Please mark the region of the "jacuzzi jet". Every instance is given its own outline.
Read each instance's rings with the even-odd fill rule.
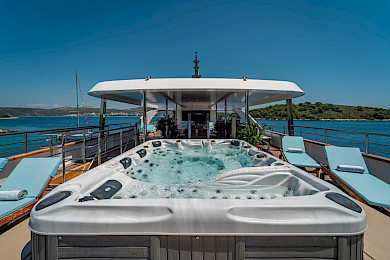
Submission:
[[[148,163],[149,161],[150,160],[145,160],[145,163]]]
[[[215,192],[218,194],[222,193],[221,192],[221,190],[216,190]]]
[[[136,171],[139,173],[142,173],[142,170],[140,169]]]
[[[250,192],[251,194],[255,194],[256,192],[256,190],[251,190]]]
[[[181,193],[185,190],[181,188],[177,190],[180,194]]]
[[[236,199],[240,199],[240,197],[238,196],[236,197],[234,198]]]

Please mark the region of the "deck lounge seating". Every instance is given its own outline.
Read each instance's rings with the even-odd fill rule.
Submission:
[[[8,161],[8,159],[6,158],[0,158],[0,172],[2,170],[5,165]]]
[[[329,164],[329,174],[331,178],[344,188],[351,196],[370,205],[385,207],[390,209],[390,185],[387,183],[370,174],[359,148],[343,147],[327,146],[324,147],[326,156]]]
[[[321,165],[318,163],[307,154],[305,150],[304,141],[302,137],[290,136],[283,136],[282,141],[283,155],[286,161],[291,164],[295,166],[305,168],[307,167],[314,168],[317,175],[319,178],[319,170],[321,169]]]
[[[38,200],[42,197],[45,190],[51,180],[57,172],[57,170],[62,161],[62,158],[25,158],[19,163],[0,188],[0,191],[23,190],[27,190],[28,194],[26,197],[20,200],[10,201],[0,201],[0,227],[11,223],[28,214]]]

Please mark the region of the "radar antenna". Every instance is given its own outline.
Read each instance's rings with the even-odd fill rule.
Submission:
[[[195,72],[193,76],[192,74],[192,78],[199,78],[202,76],[200,75],[199,74],[198,69],[199,69],[198,65],[199,61],[197,56],[197,52],[195,52],[195,58],[194,62],[195,64],[195,68],[194,66]]]

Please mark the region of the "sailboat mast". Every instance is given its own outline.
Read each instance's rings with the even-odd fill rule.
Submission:
[[[78,95],[78,80],[77,69],[75,70],[76,78],[76,89],[77,105],[77,126],[78,128],[80,124],[79,123],[79,110]]]

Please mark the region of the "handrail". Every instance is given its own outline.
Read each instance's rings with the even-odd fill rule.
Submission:
[[[326,144],[344,145],[345,146],[357,147],[367,154],[370,154],[370,152],[375,152],[376,155],[381,154],[389,158],[390,152],[386,150],[390,145],[386,143],[382,143],[377,140],[370,141],[370,137],[374,138],[386,138],[390,137],[390,134],[375,133],[358,131],[337,129],[331,128],[327,128],[307,126],[303,126],[293,125],[292,127],[294,131],[295,135],[313,139],[324,142]],[[286,124],[270,123],[259,123],[270,127],[271,131],[286,134],[285,132]],[[309,130],[315,130],[310,132],[306,131],[302,131],[302,129]],[[344,136],[340,136],[341,133],[347,134]],[[329,135],[329,132],[333,132],[333,134]],[[382,147],[383,151],[380,151]],[[320,131],[316,133],[316,131]]]
[[[28,154],[35,151],[49,149],[52,151],[57,146],[62,146],[62,138],[69,139],[65,142],[72,142],[70,141],[79,142],[89,140],[96,137],[99,132],[105,135],[108,134],[132,130],[134,124],[130,123],[117,123],[106,125],[103,130],[101,125],[84,127],[76,127],[60,128],[40,130],[19,132],[4,133],[0,134],[0,156],[13,156],[23,154]],[[47,138],[43,138],[39,135],[47,135]]]

